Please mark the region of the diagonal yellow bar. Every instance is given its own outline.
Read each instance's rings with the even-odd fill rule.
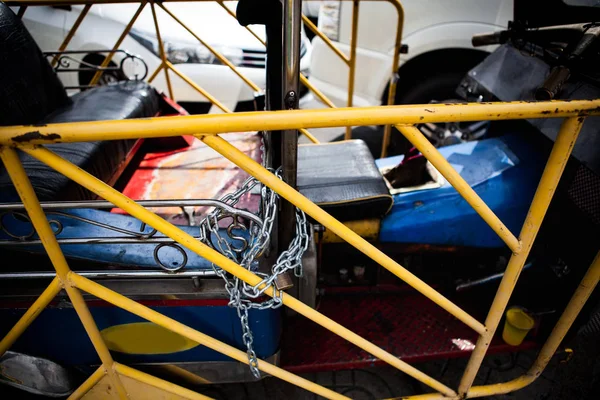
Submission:
[[[146,209],[113,188],[43,147],[27,147],[21,149],[79,184],[156,229],[188,249],[201,256],[251,285],[259,284],[262,279],[248,270],[243,268],[231,260],[202,243],[150,211]],[[371,354],[424,383],[441,392],[450,396],[456,394],[453,390],[432,378],[330,319],[286,293],[280,293],[283,304],[354,344]],[[272,287],[264,292],[270,296],[275,295]],[[282,182],[277,178],[264,170],[277,181]],[[319,210],[321,209],[309,202]]]
[[[92,5],[93,4],[86,4],[82,10],[71,28],[61,44],[58,49],[59,53],[60,52],[64,51],[70,42],[77,31],[79,27],[87,15]],[[61,55],[56,55],[53,59],[51,65],[54,67],[60,56]]]
[[[150,2],[151,7],[152,15],[155,28],[155,32],[157,39],[159,51],[159,55],[162,60],[162,65],[167,65],[167,59],[160,31],[154,2]],[[169,96],[172,100],[175,100],[173,92],[170,78],[168,68],[164,69],[166,83],[168,88]]]
[[[302,210],[324,226],[404,281],[453,315],[480,334],[485,333],[485,327],[479,322],[417,277],[411,273],[364,239],[355,233],[305,197],[219,136],[198,136],[209,146],[218,152],[275,191],[281,196]]]
[[[119,294],[73,272],[68,276],[72,284],[82,290],[156,324],[161,326],[189,339],[243,363],[249,363],[246,353],[189,327]],[[312,382],[286,371],[263,360],[259,360],[258,368],[264,372],[294,384],[321,396],[331,399],[348,399],[348,398]],[[123,368],[117,366],[118,370]]]
[[[571,101],[482,103],[454,104],[450,105],[438,104],[369,107],[353,108],[330,108],[314,110],[294,110],[251,112],[242,112],[231,114],[218,114],[149,118],[112,121],[99,121],[52,124],[44,125],[6,126],[0,127],[0,145],[38,144],[92,141],[166,137],[197,134],[210,135],[233,132],[293,130],[303,128],[396,124],[411,125],[423,122],[449,122],[464,121],[568,117],[600,115],[600,100],[575,100]]]
[[[220,53],[209,44],[203,40],[191,29],[185,24],[175,15],[161,3],[157,3],[160,8],[161,8],[206,48],[222,63],[227,66],[241,79],[256,92],[261,92],[262,89],[240,72],[236,66],[232,64],[229,60]]]
[[[0,357],[11,347],[18,338],[37,317],[43,310],[55,297],[59,293],[62,287],[59,277],[55,277],[48,286],[19,320],[11,330],[5,336],[0,343]]]
[[[520,245],[519,241],[470,186],[431,143],[415,126],[396,126],[399,130],[431,163],[463,197],[494,231],[508,246],[514,252],[519,251]]]
[[[565,119],[558,134],[523,226],[520,236],[522,248],[511,256],[485,322],[487,330],[478,340],[460,383],[459,393],[464,395],[468,392],[474,380],[502,316],[525,263],[540,227],[577,138],[585,118],[579,117]]]
[[[121,399],[127,399],[127,394],[115,371],[112,369],[113,359],[107,347],[79,290],[66,284],[70,269],[62,252],[52,229],[41,206],[17,154],[14,149],[0,146],[0,156],[19,196],[39,237],[46,252],[51,261],[64,288],[92,343],[108,373],[112,384],[116,389],[116,395]]]
[[[309,28],[313,33],[323,40],[324,43],[347,65],[350,65],[351,59],[344,54],[335,44],[316,27],[313,22],[304,15],[302,15],[302,20],[305,26]]]
[[[91,376],[87,379],[69,396],[67,400],[77,400],[81,398],[91,390],[106,374],[106,370],[102,364]]]
[[[115,363],[115,368],[116,372],[123,376],[125,376],[135,380],[155,387],[169,393],[191,400],[211,400],[212,398],[195,392],[172,383],[140,371],[119,363]]]
[[[146,4],[146,1],[142,1],[139,7],[134,14],[128,24],[124,29],[122,33],[115,43],[113,47],[112,52],[107,55],[104,60],[100,66],[101,69],[108,66],[112,58],[113,52],[117,50],[123,41],[127,36],[133,25],[139,16]],[[89,84],[93,86],[97,84],[102,74],[102,70],[98,70],[95,74],[91,80]]]

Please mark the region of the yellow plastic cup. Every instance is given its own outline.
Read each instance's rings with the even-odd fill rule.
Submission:
[[[522,309],[517,307],[514,307],[507,310],[505,322],[502,337],[506,343],[513,346],[517,346],[521,344],[529,331],[534,327],[535,321],[531,316]]]

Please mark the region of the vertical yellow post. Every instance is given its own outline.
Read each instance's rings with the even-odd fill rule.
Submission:
[[[113,47],[112,51],[106,56],[104,60],[100,66],[101,69],[106,68],[109,64],[115,51],[119,48],[121,44],[131,29],[131,28],[139,16],[143,9],[146,4],[145,0],[140,5],[125,28]],[[89,84],[92,86],[97,84],[103,72],[102,70],[98,70],[93,77]]]
[[[394,52],[391,70],[391,75],[388,92],[387,105],[393,105],[395,102],[395,98],[398,79],[399,79],[397,71],[399,64],[399,57],[402,44],[402,34],[404,18],[404,10],[399,0],[392,0],[391,2],[396,8],[398,15],[395,44]],[[381,158],[386,157],[388,147],[390,142],[392,125],[385,125],[381,153]]]
[[[42,293],[9,332],[5,336],[0,343],[0,357],[11,347],[18,338],[60,291],[62,287],[59,279],[55,277],[50,284]]]
[[[352,19],[352,28],[350,44],[349,70],[348,87],[348,95],[347,106],[352,108],[353,104],[354,87],[355,81],[356,59],[357,36],[358,32],[359,3],[358,0],[353,0]],[[345,135],[345,140],[351,139],[351,135],[352,127],[347,125]]]
[[[158,44],[160,56],[162,60],[162,65],[167,65],[167,60],[164,48],[164,44],[161,37],[159,26],[156,13],[154,2],[151,3],[151,8]],[[170,98],[174,100],[173,92],[170,79],[169,72],[169,68],[164,68],[166,82]]]
[[[59,47],[58,51],[60,52],[64,51],[72,39],[81,24],[91,8],[92,4],[86,4],[78,17],[69,31],[67,35]],[[56,55],[52,61],[53,68],[61,55]]]
[[[485,322],[487,331],[479,337],[459,386],[459,394],[464,395],[468,392],[479,370],[484,357],[494,335],[532,246],[548,208],[582,126],[585,117],[571,117],[565,119],[561,127],[537,189],[529,211],[524,223],[520,236],[521,248],[512,255],[505,272]]]
[[[0,157],[4,163],[7,171],[37,233],[72,303],[108,374],[119,398],[124,399],[129,398],[117,374],[113,368],[114,364],[111,354],[106,346],[80,291],[69,284],[68,277],[70,269],[62,252],[52,229],[39,202],[37,197],[15,150],[11,148],[4,147],[0,149]]]

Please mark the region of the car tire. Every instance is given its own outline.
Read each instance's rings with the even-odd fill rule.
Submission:
[[[117,71],[113,70],[114,71],[105,71],[100,78],[97,85],[103,85],[128,79],[121,70]],[[78,76],[80,86],[84,86],[89,85],[96,71],[90,67],[89,70],[79,71]],[[89,54],[82,60],[87,63],[99,66],[103,63],[105,57],[99,54]],[[113,61],[109,61],[109,67],[116,67],[116,65]],[[83,63],[79,66],[83,69],[88,69]]]

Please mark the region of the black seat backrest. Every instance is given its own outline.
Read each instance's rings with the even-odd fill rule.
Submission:
[[[0,2],[0,111],[0,125],[10,125],[33,124],[38,122],[53,111],[71,103],[61,82],[34,40],[21,21],[6,4]]]

